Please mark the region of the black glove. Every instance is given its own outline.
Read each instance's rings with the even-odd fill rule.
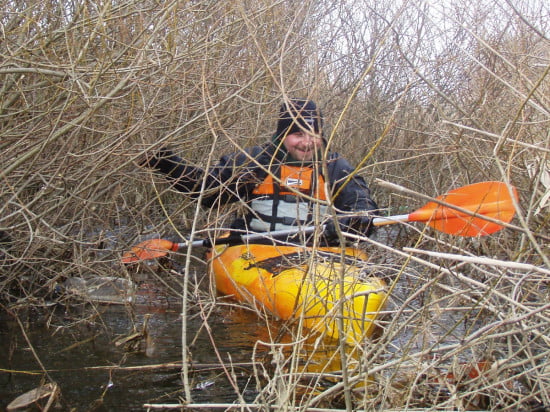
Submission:
[[[346,216],[344,217],[340,217],[327,223],[325,227],[325,234],[328,239],[333,239],[338,237],[337,228],[336,230],[335,222],[337,222],[340,227],[341,231],[361,236],[369,236],[373,231],[374,227],[372,223],[372,218],[365,216]]]
[[[157,153],[147,153],[141,162],[140,166],[150,167],[165,175],[168,180],[172,183],[174,188],[179,191],[196,197],[199,195],[200,183],[204,173],[202,169],[188,165],[185,161],[176,155],[168,148],[161,148]]]

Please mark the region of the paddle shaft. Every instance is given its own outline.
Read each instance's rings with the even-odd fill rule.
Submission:
[[[233,236],[218,238],[213,240],[209,239],[202,239],[189,242],[174,243],[172,250],[175,251],[189,246],[196,247],[211,247],[212,245],[249,242],[262,239],[271,239],[282,238],[300,233],[307,234],[313,233],[318,227],[313,226],[308,226],[304,227],[298,227],[290,229],[269,232],[251,233],[238,236]],[[384,217],[375,217],[372,222],[374,226],[380,226],[393,224],[401,222],[406,222],[410,220],[408,214],[404,215],[399,215]],[[322,225],[317,229],[322,232],[326,226]]]
[[[375,217],[372,222],[374,226],[380,226],[389,225],[401,222],[405,222],[409,221],[409,217],[408,213],[403,215],[397,215],[385,217]]]
[[[227,244],[233,243],[237,244],[264,239],[274,239],[288,237],[299,233],[306,234],[312,233],[318,228],[314,226],[309,226],[305,227],[298,227],[290,229],[269,232],[251,233],[240,235],[235,235],[219,238],[213,240],[209,239],[202,239],[189,242],[174,243],[171,249],[174,251],[190,246],[195,247],[210,247],[214,245]],[[319,230],[323,230],[325,226],[320,226]]]

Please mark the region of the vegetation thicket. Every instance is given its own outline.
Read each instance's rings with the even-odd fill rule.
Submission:
[[[201,229],[222,226],[239,205],[208,211],[172,189],[163,179],[135,165],[144,154],[167,146],[194,165],[207,167],[223,154],[266,141],[274,131],[278,107],[285,97],[312,97],[324,110],[330,147],[346,155],[370,184],[375,200],[391,214],[406,213],[422,205],[426,200],[390,189],[386,181],[432,197],[477,181],[498,180],[517,187],[520,198],[513,226],[489,237],[472,239],[438,234],[420,225],[381,230],[386,245],[365,243],[374,262],[392,275],[387,279],[408,291],[392,297],[378,343],[357,349],[361,363],[353,368],[342,359],[343,378],[325,391],[297,393],[291,367],[287,375],[270,377],[275,384],[261,384],[260,401],[299,406],[325,406],[340,398],[346,408],[416,407],[525,409],[550,404],[549,358],[550,314],[548,303],[550,211],[550,7],[543,1],[462,0],[447,5],[417,1],[235,0],[219,1],[103,1],[3,0],[0,21],[0,232],[0,305],[12,317],[31,307],[44,309],[48,302],[59,300],[59,286],[68,278],[89,275],[130,277],[118,263],[121,253],[144,237],[187,234],[194,227],[197,238],[209,234]],[[458,383],[455,379],[464,360],[485,366]],[[453,374],[437,387],[426,377],[444,365]]]

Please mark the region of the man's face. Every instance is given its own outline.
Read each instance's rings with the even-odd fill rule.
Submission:
[[[314,157],[317,152],[322,146],[323,141],[319,134],[310,134],[304,131],[301,131],[289,134],[283,139],[283,145],[289,154],[296,160],[308,162],[314,159]]]

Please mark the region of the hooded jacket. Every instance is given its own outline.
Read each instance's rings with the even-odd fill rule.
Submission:
[[[254,191],[269,176],[275,174],[277,169],[286,164],[293,164],[282,147],[275,141],[245,149],[245,151],[222,156],[218,163],[206,171],[186,164],[177,156],[168,150],[163,150],[149,161],[149,165],[166,175],[176,189],[197,198],[203,188],[202,206],[210,208],[218,203],[222,204],[240,201],[250,206],[258,196]],[[329,153],[326,160],[327,176],[322,176],[322,166],[318,163],[313,162],[307,166],[314,168],[314,173],[320,174],[328,186],[327,197],[333,197],[332,202],[337,211],[347,212],[360,211],[371,211],[377,209],[377,204],[370,198],[370,190],[362,177],[355,175],[349,178],[353,170],[349,163],[337,153]],[[270,226],[269,216],[259,216],[252,208],[245,218],[245,228],[260,231],[250,226],[250,222],[255,219],[265,220]],[[312,224],[315,222],[299,221],[292,224]],[[273,225],[270,230],[281,228]],[[242,223],[237,225],[241,229]]]

